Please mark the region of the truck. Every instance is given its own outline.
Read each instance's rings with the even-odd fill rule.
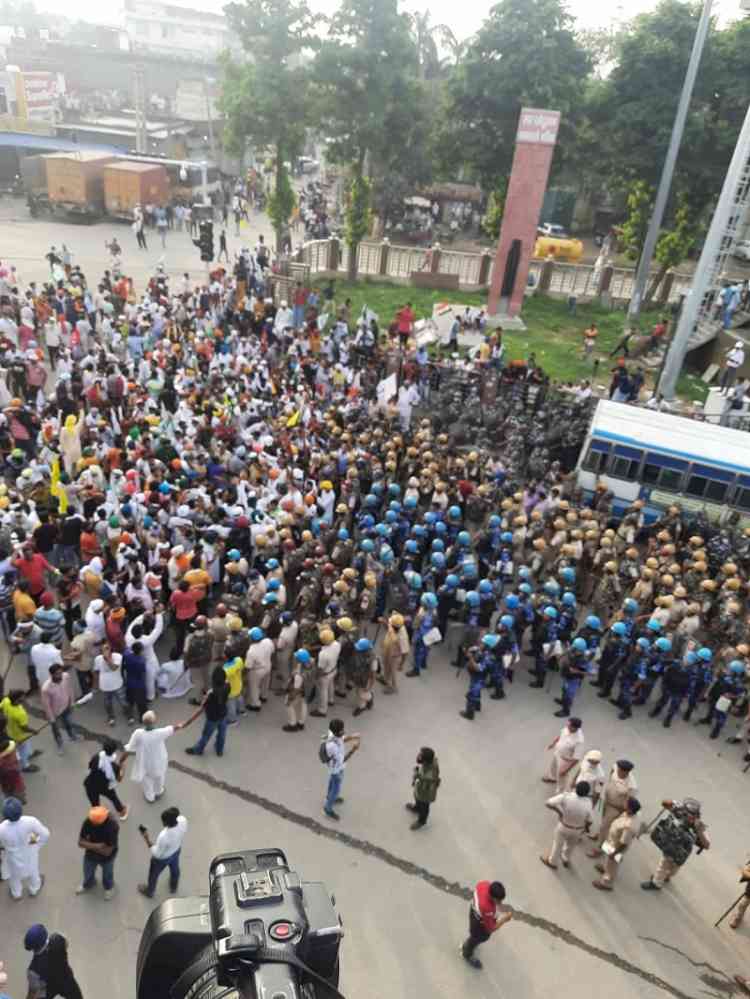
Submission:
[[[47,188],[49,201],[55,213],[65,214],[83,219],[93,219],[102,216],[105,210],[104,197],[104,168],[115,160],[111,155],[82,151],[75,153],[57,153],[46,156]]]
[[[169,200],[170,190],[168,175],[164,166],[152,163],[136,162],[115,162],[104,167],[104,202],[107,214],[114,218],[132,219],[135,206],[148,204],[163,205]]]
[[[36,217],[40,214],[48,213],[51,209],[48,195],[46,158],[43,154],[23,157],[20,162],[20,168],[23,190],[26,196],[31,217]]]

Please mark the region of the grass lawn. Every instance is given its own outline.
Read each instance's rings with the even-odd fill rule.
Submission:
[[[593,357],[601,362],[594,382],[598,385],[608,385],[613,361],[608,356],[622,335],[625,318],[624,310],[609,311],[594,303],[579,304],[575,316],[569,314],[566,302],[548,297],[534,296],[525,303],[522,315],[528,329],[524,332],[504,332],[504,340],[508,359],[526,358],[533,350],[538,361],[554,380],[566,382],[593,377],[592,359],[584,360],[582,356],[583,331],[594,321],[598,327],[599,335]],[[336,302],[340,304],[347,296],[352,302],[352,315],[357,316],[365,305],[378,315],[381,327],[386,327],[400,307],[410,300],[418,319],[431,317],[434,304],[442,302],[480,306],[486,304],[486,296],[476,292],[449,292],[365,281],[351,283],[336,281]],[[707,394],[707,387],[699,378],[688,373],[683,373],[678,384],[680,398],[702,401]],[[648,328],[651,317],[645,314],[643,328]],[[649,376],[646,384],[652,384]],[[659,313],[653,312],[654,320]]]

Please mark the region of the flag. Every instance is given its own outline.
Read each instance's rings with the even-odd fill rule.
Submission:
[[[297,426],[300,420],[301,410],[297,409],[291,417],[289,417],[286,423],[286,427],[289,429],[293,428]]]
[[[51,466],[51,477],[50,494],[57,498],[60,514],[66,514],[68,506],[68,499],[67,494],[60,481],[60,469],[59,458],[53,458]]]

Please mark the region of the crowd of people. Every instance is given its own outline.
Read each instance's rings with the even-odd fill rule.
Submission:
[[[695,719],[714,740],[736,719],[728,740],[748,747],[746,607],[750,560],[746,531],[696,534],[678,506],[650,524],[638,500],[617,520],[605,486],[584,497],[571,471],[577,454],[568,438],[561,450],[533,444],[543,406],[548,421],[557,407],[585,435],[588,399],[515,390],[490,450],[465,445],[421,413],[420,360],[409,330],[399,330],[401,386],[385,399],[376,390],[389,369],[371,342],[359,367],[350,363],[351,341],[371,327],[330,302],[331,333],[320,328],[321,302],[278,302],[252,294],[245,269],[232,276],[217,270],[207,288],[170,280],[159,270],[141,295],[105,275],[93,293],[79,269],[45,287],[1,288],[3,353],[10,360],[0,430],[0,621],[12,655],[0,704],[0,786],[5,796],[0,836],[12,898],[41,891],[37,849],[50,834],[40,822],[19,833],[25,800],[34,801],[41,740],[32,719],[41,709],[60,753],[76,738],[75,713],[100,693],[109,725],[136,726],[123,746],[112,738],[92,757],[85,787],[91,809],[80,833],[85,869],[79,891],[93,887],[97,866],[103,866],[105,897],[111,897],[119,824],[129,816],[116,788],[129,765],[148,802],[164,794],[169,737],[201,718],[203,730],[186,752],[225,754],[254,713],[273,713],[286,737],[304,732],[308,715],[331,719],[319,756],[329,772],[323,814],[335,822],[346,760],[361,744],[339,715],[365,716],[408,684],[428,684],[436,647],[447,648],[468,682],[458,724],[481,724],[486,699],[503,701],[528,670],[544,711],[550,687],[558,694],[554,715],[565,720],[545,778],[558,786],[548,804],[561,820],[546,866],[568,863],[574,842],[590,829],[593,801],[604,802],[595,851],[601,864],[597,888],[612,889],[613,861],[629,842],[638,808],[631,760],[616,761],[608,779],[596,750],[584,754],[581,721],[573,714],[583,683],[591,683],[624,723],[637,709],[669,726]],[[159,853],[144,833],[157,865],[140,889],[151,897],[160,870],[168,865],[176,887],[184,823],[169,809],[161,818],[169,834]],[[423,827],[440,781],[435,752],[423,746],[415,771],[414,830]],[[180,725],[158,727],[155,702],[169,696],[189,696],[195,712]],[[704,849],[699,804],[664,803]],[[663,865],[643,888],[660,889],[678,870]],[[41,343],[46,343],[56,380],[49,390]],[[469,938],[463,956],[473,964],[475,946]]]

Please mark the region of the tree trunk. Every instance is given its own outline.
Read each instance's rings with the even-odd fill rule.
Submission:
[[[658,290],[666,274],[669,269],[669,265],[662,265],[647,290],[643,304],[647,306],[650,305]]]
[[[275,178],[276,192],[279,191],[282,179],[283,167],[282,155],[283,151],[280,145],[277,145],[276,152]],[[275,225],[275,241],[276,253],[280,256],[282,251],[283,229],[283,225],[280,218]]]
[[[350,244],[349,242],[348,247],[349,255],[347,269],[347,278],[350,283],[356,281],[358,273],[358,251],[359,243]]]

